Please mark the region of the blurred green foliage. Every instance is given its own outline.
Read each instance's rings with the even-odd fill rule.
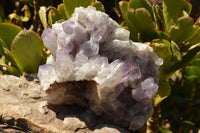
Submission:
[[[48,55],[48,51],[44,47],[40,35],[43,29],[50,27],[57,22],[62,22],[70,18],[73,12],[75,7],[82,6],[87,7],[89,4],[95,7],[99,10],[108,14],[115,20],[122,24],[120,25],[131,32],[130,37],[133,41],[143,42],[149,44],[160,57],[164,59],[164,64],[160,67],[159,84],[159,89],[154,101],[154,105],[162,104],[161,113],[159,114],[160,124],[159,132],[164,133],[169,133],[173,132],[182,133],[187,133],[190,131],[197,132],[200,128],[200,87],[200,58],[199,54],[200,46],[200,19],[196,19],[197,17],[192,9],[192,5],[184,0],[163,0],[162,7],[151,2],[154,0],[122,0],[124,1],[116,0],[83,0],[59,0],[55,1],[51,0],[0,0],[0,74],[10,74],[18,76],[28,73],[36,73],[40,64],[44,64]],[[196,23],[190,16],[191,11],[195,17]],[[189,0],[193,3],[196,0]]]
[[[157,54],[164,59],[164,63],[160,69],[160,83],[159,90],[156,97],[153,99],[155,100],[154,104],[157,105],[165,98],[170,94],[171,88],[167,80],[178,70],[184,68],[195,56],[200,50],[199,37],[200,28],[198,22],[194,23],[192,18],[189,17],[191,10],[191,5],[187,2],[183,0],[164,0],[162,9],[159,5],[152,5],[146,0],[130,0],[129,2],[125,1],[122,1],[119,3],[123,18],[124,18],[124,22],[122,22],[122,26],[127,27],[130,31],[131,35],[131,39],[135,41],[146,42],[150,42],[150,46],[152,46]]]

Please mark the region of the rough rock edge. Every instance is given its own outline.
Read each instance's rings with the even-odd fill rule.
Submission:
[[[75,105],[65,106],[57,106],[47,105],[46,97],[42,91],[42,89],[34,75],[30,75],[25,77],[20,77],[20,78],[13,76],[9,75],[0,76],[0,132],[11,132],[22,133],[33,132],[44,133],[42,132],[49,133],[79,133],[83,132],[90,133],[130,133],[132,132],[119,126],[114,124],[109,118],[105,117],[98,117],[92,112],[89,109],[80,107]],[[145,132],[144,130],[139,132]],[[134,132],[136,133],[140,131]]]

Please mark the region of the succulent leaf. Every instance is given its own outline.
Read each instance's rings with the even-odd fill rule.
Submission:
[[[191,5],[187,2],[185,1],[187,0],[176,0],[176,2],[173,0],[164,0],[163,3],[163,13],[166,26],[167,30],[167,32],[171,32],[170,31],[172,27],[172,26],[176,26],[178,22],[178,20],[179,18],[184,16],[183,11],[187,12],[187,14],[190,14],[191,10]]]
[[[171,41],[171,45],[172,57],[172,61],[181,61],[182,60],[181,53],[181,52],[178,46],[175,42]]]
[[[4,68],[5,66],[9,74],[15,75],[16,76],[20,76],[20,72],[14,67],[7,65],[2,65]]]
[[[200,42],[200,27],[197,25],[196,24],[194,28],[196,29],[196,33],[188,39],[185,43],[186,44],[188,44],[184,46],[185,50],[188,50],[191,46],[195,45]]]
[[[47,15],[46,12],[46,7],[42,6],[41,8],[40,6],[39,15],[40,19],[42,24],[45,30],[47,27],[48,27],[46,15]]]
[[[143,41],[150,41],[155,38],[157,38],[157,34],[156,32],[154,23],[149,12],[144,8],[140,8],[135,10],[131,9],[128,9],[127,14],[128,19],[132,22],[137,30],[140,34]]]
[[[135,10],[139,8],[144,8],[148,10],[152,17],[153,17],[153,10],[150,4],[147,0],[130,0],[129,3],[128,8],[133,8]]]
[[[9,51],[7,47],[4,47],[7,45],[3,42],[4,41],[0,39],[0,55],[2,55],[9,61],[10,61],[12,66],[16,67],[17,70],[19,70],[17,65],[15,61],[14,60],[13,56],[10,51],[10,49]]]
[[[185,16],[180,18],[179,18],[177,22],[177,26],[173,26],[171,27],[170,36],[174,42],[178,43],[176,44],[180,44],[182,43],[188,39],[192,36],[197,32],[198,28],[193,26],[193,19],[187,16]]]
[[[2,39],[0,39],[0,55],[4,55],[5,54],[4,49],[3,49],[6,44],[4,43]]]
[[[126,11],[127,13],[128,6],[128,2],[124,1],[120,1],[119,4],[120,9],[122,13],[122,15],[124,19],[123,27],[125,24],[128,28],[130,32],[130,38],[134,41],[138,41],[137,35],[138,37],[136,29],[133,23],[128,19],[127,15]]]
[[[160,79],[159,82],[159,88],[157,93],[155,97],[154,98],[154,106],[156,106],[166,98],[170,95],[171,91],[171,87],[168,81]]]
[[[160,6],[156,5],[153,5],[152,7],[153,11],[154,19],[156,27],[156,30],[159,31],[165,31],[166,26],[165,25],[163,17],[163,13]]]
[[[173,73],[179,69],[182,68],[190,63],[190,61],[192,61],[196,55],[200,50],[200,44],[197,44],[196,46],[189,50],[188,50],[187,54],[186,54],[183,56],[181,61],[173,63],[168,65],[169,66],[165,68],[165,74],[168,74],[169,75]]]
[[[22,71],[28,73],[36,73],[38,68],[41,63],[43,56],[43,44],[41,38],[34,32],[26,30],[22,30],[15,38],[13,41],[11,49],[12,51],[12,53],[17,64]]]
[[[170,49],[170,42],[166,40],[162,39],[163,40],[157,39],[156,39],[151,42],[151,46],[152,46],[154,50],[157,54],[159,57],[163,58],[165,63],[169,61],[171,59],[172,55],[172,53]]]
[[[93,0],[81,0],[83,1],[77,0],[63,0],[65,12],[67,16],[67,18],[70,18],[73,13],[75,8],[80,6],[85,7],[89,6],[92,1]]]
[[[50,26],[55,23],[57,22],[55,21],[59,21],[57,20],[61,19],[61,17],[59,13],[56,9],[57,8],[52,7],[49,12],[48,17],[48,22]]]
[[[24,10],[24,17],[22,19],[23,22],[28,22],[30,20],[31,16],[31,12],[29,7],[27,6],[29,5],[23,5],[25,6],[21,9]]]
[[[200,68],[196,66],[187,66],[185,69],[186,74],[190,76],[193,75],[197,77],[200,77]]]
[[[97,9],[95,10],[98,10],[104,12],[105,12],[104,6],[101,2],[97,1],[96,1],[91,5]]]
[[[2,39],[6,45],[6,46],[10,51],[11,44],[14,38],[21,30],[22,29],[18,26],[13,24],[7,23],[0,23],[0,39]]]
[[[63,19],[67,20],[67,18],[64,7],[64,6],[63,2],[62,4],[59,4],[57,8],[57,10],[62,17]]]

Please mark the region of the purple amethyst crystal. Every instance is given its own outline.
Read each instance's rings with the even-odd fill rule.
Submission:
[[[49,104],[77,104],[88,107],[98,115],[105,115],[113,118],[114,122],[128,128],[133,131],[143,127],[144,123],[153,113],[152,100],[158,89],[158,80],[159,68],[164,61],[156,55],[151,47],[145,44],[133,42],[129,39],[129,31],[122,28],[106,14],[96,10],[94,7],[90,6],[86,8],[80,7],[75,9],[73,16],[68,20],[62,23],[53,24],[52,29],[45,29],[42,35],[42,39],[45,45],[50,50],[51,55],[48,59],[46,64],[39,67],[38,77],[46,92]]]

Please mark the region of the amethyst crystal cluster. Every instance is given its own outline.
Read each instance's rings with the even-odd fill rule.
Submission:
[[[94,7],[90,6],[86,8],[80,7],[75,9],[73,16],[65,22],[53,24],[52,29],[46,28],[42,35],[42,39],[46,47],[51,51],[51,55],[48,59],[46,64],[39,67],[38,77],[47,94],[48,102],[50,104],[77,104],[88,107],[98,115],[107,116],[113,119],[114,122],[128,128],[133,131],[143,127],[148,117],[152,115],[153,110],[152,103],[152,99],[155,95],[158,89],[158,78],[159,68],[163,61],[156,55],[151,47],[145,44],[133,42],[129,39],[129,31],[122,28],[106,14],[96,10]]]

